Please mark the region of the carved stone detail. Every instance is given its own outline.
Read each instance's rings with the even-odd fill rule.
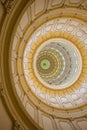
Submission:
[[[7,13],[9,13],[13,7],[16,1],[17,0],[1,0],[2,5],[3,5],[6,10]]]
[[[6,10],[7,13],[10,13],[12,9],[15,5],[17,2],[17,0],[1,0],[2,5],[3,5]],[[33,1],[35,0],[30,0],[30,5]]]
[[[5,7],[8,14],[14,5],[16,0],[7,0],[5,4]]]
[[[2,85],[2,83],[0,83],[0,97],[4,95],[4,91]]]
[[[15,120],[13,128],[13,130],[25,130],[25,128],[23,128],[21,124],[16,120]]]

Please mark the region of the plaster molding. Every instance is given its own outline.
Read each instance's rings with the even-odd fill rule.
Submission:
[[[1,0],[2,5],[3,5],[6,10],[7,14],[8,13],[10,12],[14,5],[17,0],[4,0],[6,1]]]
[[[27,129],[23,128],[21,124],[16,120],[15,121],[13,126],[13,130],[25,130]]]
[[[5,96],[5,93],[3,88],[3,84],[1,82],[0,85],[0,97]]]

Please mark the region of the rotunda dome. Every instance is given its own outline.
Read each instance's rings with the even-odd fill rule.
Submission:
[[[11,104],[13,112],[17,114],[21,123],[23,122],[26,129],[30,129],[35,130],[33,129],[54,130],[64,130],[65,128],[68,130],[78,129],[86,130],[87,126],[87,65],[87,8],[87,4],[86,0],[40,0],[28,0],[30,1],[25,0],[25,6],[21,5],[18,15],[17,14],[13,15],[17,10],[15,8],[11,14],[12,14],[9,19],[9,14],[5,17],[7,18],[5,23],[4,29],[6,33],[2,41],[3,41],[2,48],[4,48],[2,52],[3,56],[2,67],[3,65],[2,76],[4,80],[5,89],[9,96],[9,101]],[[32,123],[29,127],[28,121]],[[15,20],[12,24],[12,17]],[[15,105],[13,104],[15,100]],[[33,128],[28,128],[31,126]]]

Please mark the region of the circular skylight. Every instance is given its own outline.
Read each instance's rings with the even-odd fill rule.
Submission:
[[[69,41],[64,39],[59,38],[56,38],[45,41],[37,50],[36,50],[33,62],[33,69],[35,70],[35,74],[40,82],[46,86],[47,87],[54,89],[60,89],[68,87],[74,83],[78,78],[81,72],[82,66],[82,61],[81,56],[78,50],[75,46],[74,44]]]

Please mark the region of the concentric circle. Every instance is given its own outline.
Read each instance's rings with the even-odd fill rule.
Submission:
[[[37,57],[36,66],[37,70],[41,77],[46,79],[47,78],[48,79],[56,75],[60,72],[61,68],[61,64],[62,66],[59,55],[54,51],[47,49],[48,50],[40,51],[40,52]]]
[[[44,70],[46,70],[50,68],[50,61],[48,60],[46,59],[48,58],[44,59],[41,61],[41,68]]]
[[[77,108],[79,105],[80,107],[79,102],[75,102],[78,100],[72,95],[76,95],[75,92],[79,94],[81,90],[82,92],[86,89],[80,89],[83,82],[84,81],[85,82],[87,71],[87,52],[85,46],[86,37],[84,33],[83,41],[82,42],[78,35],[77,37],[77,32],[76,27],[78,29],[76,25],[75,26],[76,21],[79,26],[81,23],[81,21],[73,18],[60,18],[58,19],[56,18],[45,23],[41,26],[35,30],[35,32],[31,33],[33,34],[28,36],[29,32],[27,34],[28,40],[27,44],[25,41],[27,41],[26,39],[23,39],[19,49],[18,53],[17,62],[15,58],[15,60],[11,63],[17,66],[16,74],[19,74],[19,76],[14,77],[14,82],[16,82],[16,88],[19,88],[19,86],[22,86],[22,90],[27,94],[27,96],[32,94],[34,98],[34,101],[33,98],[31,100],[35,102],[37,106],[38,102],[41,101],[42,105],[51,109],[50,106],[55,108],[66,110],[64,109]],[[66,29],[71,26],[71,23],[73,27],[73,31],[69,30]],[[66,19],[67,21],[67,26],[65,23],[63,24],[60,23],[65,21]],[[82,97],[80,96],[82,95],[78,94],[77,98]],[[15,56],[15,51],[11,53]],[[19,45],[18,43],[16,49],[18,49]],[[19,51],[20,52],[22,51],[21,55],[19,55]],[[61,24],[61,28],[61,29],[58,28]],[[50,27],[50,30],[48,30],[48,27]],[[79,31],[83,33],[81,30]],[[73,99],[73,103],[72,105],[72,101]],[[84,103],[83,101],[81,105]],[[15,44],[14,47],[15,49]],[[22,65],[23,62],[23,67]]]
[[[68,93],[69,94],[72,93],[76,90],[78,90],[81,85],[81,84],[85,78],[87,70],[86,67],[86,63],[84,55],[86,56],[86,51],[84,47],[84,44],[81,42],[79,40],[76,36],[69,32],[62,32],[62,28],[61,31],[56,29],[58,28],[54,26],[56,25],[54,24],[53,24],[51,29],[53,30],[47,31],[44,27],[46,25],[43,25],[39,28],[36,31],[31,37],[25,49],[24,56],[24,71],[26,80],[33,93],[42,101],[48,105],[55,107],[60,108],[60,100],[63,96],[66,97]],[[41,76],[40,72],[38,67],[37,69],[37,62],[39,58],[41,53],[43,52],[49,53],[49,51],[53,53],[51,54],[56,54],[56,63],[60,66],[57,72],[59,73],[55,73],[56,72],[56,68],[55,71],[51,77],[42,76],[46,70],[49,70],[50,67],[48,67],[48,69],[42,69],[41,67],[41,63],[44,59],[48,61],[49,61],[51,67],[51,61],[49,57],[47,60],[47,57],[41,59],[39,64],[41,69],[44,70]],[[67,107],[67,105],[63,106],[61,102],[61,107],[62,109]],[[38,36],[37,34],[40,30],[41,34],[41,35]],[[69,107],[71,108],[73,106],[72,103]],[[29,67],[25,69],[25,65]],[[55,20],[51,20],[55,22],[56,22],[56,18]],[[48,23],[50,24],[50,20]],[[55,26],[59,26],[59,23],[58,25]],[[55,64],[52,63],[54,66]],[[46,76],[48,74],[47,72]],[[68,102],[65,103],[68,104]],[[52,71],[51,69],[50,72]],[[36,39],[35,37],[36,35]]]
[[[62,89],[71,86],[78,78],[81,72],[82,66],[82,61],[80,53],[76,47],[75,48],[74,44],[69,41],[62,38],[54,38],[42,43],[36,51],[34,55],[33,69],[35,70],[35,74],[40,82],[45,86],[54,89]],[[46,66],[46,67],[41,68],[41,63],[43,63],[42,66]],[[49,66],[50,64],[50,67],[47,66]]]

